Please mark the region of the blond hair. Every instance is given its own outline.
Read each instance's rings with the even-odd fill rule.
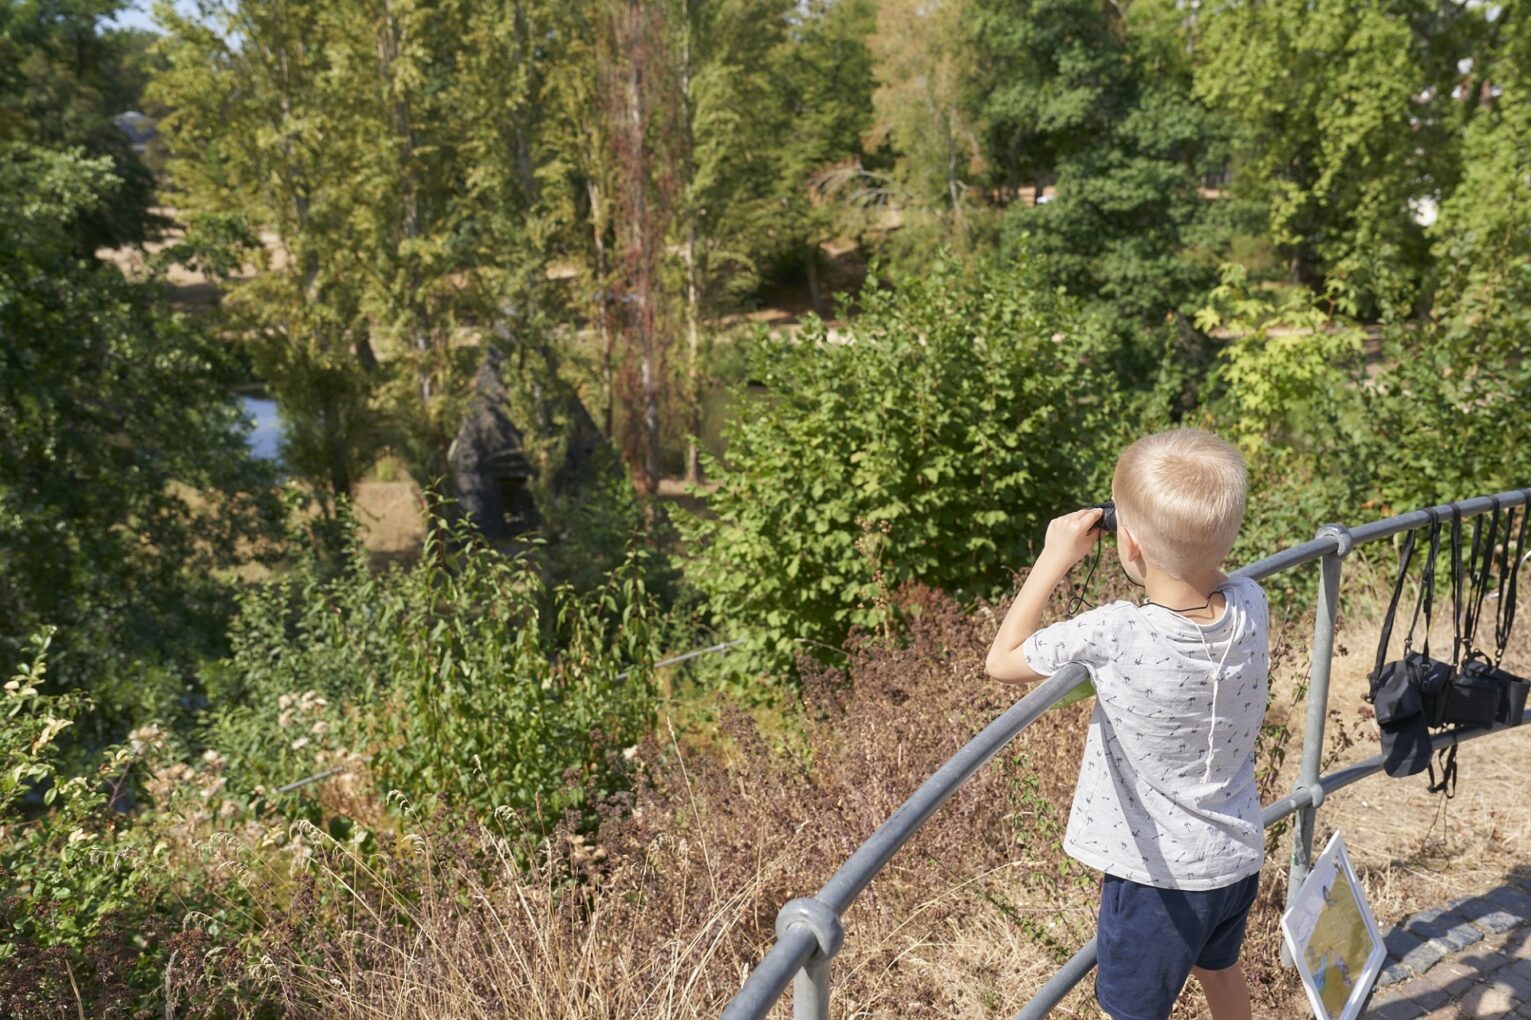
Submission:
[[[1184,578],[1197,572],[1217,568],[1230,553],[1245,512],[1247,481],[1245,462],[1235,446],[1205,431],[1182,429],[1149,435],[1136,441],[1119,456],[1112,481],[1112,492],[1122,522],[1142,547],[1145,558],[1173,576]]]

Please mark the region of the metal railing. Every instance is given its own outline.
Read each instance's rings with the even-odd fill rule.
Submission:
[[[845,940],[842,916],[868,884],[941,804],[1018,734],[1089,676],[1082,664],[1070,664],[1038,684],[948,760],[907,799],[835,873],[814,896],[792,900],[782,907],[776,918],[776,941],[723,1013],[724,1020],[761,1020],[792,982],[795,1020],[825,1020],[829,1014],[829,964]],[[1293,897],[1310,870],[1316,812],[1327,794],[1382,770],[1382,754],[1321,777],[1320,772],[1343,558],[1355,547],[1446,520],[1456,512],[1464,518],[1531,503],[1531,488],[1470,499],[1382,519],[1351,529],[1335,524],[1322,526],[1314,539],[1246,566],[1233,574],[1259,580],[1317,560],[1320,568],[1306,719],[1298,779],[1290,795],[1263,808],[1265,828],[1295,814],[1288,897]],[[1020,1011],[1014,1020],[1035,1020],[1048,1014],[1096,965],[1094,938],[1072,956]],[[1496,728],[1442,733],[1432,739],[1437,746],[1500,731]],[[1525,550],[1516,550],[1516,570]]]

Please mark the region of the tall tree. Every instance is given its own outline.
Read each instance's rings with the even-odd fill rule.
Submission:
[[[980,125],[990,186],[1011,203],[1004,225],[1007,239],[1048,256],[1049,274],[1073,291],[1107,304],[1123,322],[1161,320],[1166,312],[1187,308],[1211,284],[1210,259],[1191,256],[1214,212],[1198,190],[1205,175],[1220,163],[1223,152],[1218,119],[1194,98],[1181,12],[1165,0],[1142,0],[1127,7],[1074,0],[971,0],[969,31],[975,57],[969,95]]]
[[[76,238],[123,187],[112,159],[4,142],[0,147],[0,348],[0,653],[15,656],[27,635],[43,623],[60,627],[58,666],[69,682],[93,689],[105,708],[118,710],[181,693],[181,683],[167,676],[171,690],[153,689],[152,675],[137,676],[138,688],[110,688],[128,662],[185,662],[216,649],[230,594],[217,580],[218,570],[236,564],[277,518],[268,473],[248,457],[229,361],[210,337],[160,309],[156,287],[128,282],[116,268],[76,251]]]
[[[1486,23],[1483,10],[1473,5],[1437,4],[1424,0],[1360,4],[1335,0],[1260,0],[1217,7],[1201,17],[1197,39],[1196,78],[1199,93],[1234,120],[1236,149],[1234,189],[1268,209],[1268,231],[1286,259],[1292,279],[1324,287],[1362,313],[1392,314],[1408,310],[1427,265],[1426,239],[1415,214],[1422,200],[1436,201],[1453,190],[1459,170],[1457,60],[1469,56]]]
[[[70,221],[82,252],[140,242],[155,224],[150,212],[154,180],[133,152],[128,139],[111,118],[136,107],[141,99],[144,44],[142,33],[109,28],[109,20],[123,9],[122,0],[3,0],[0,4],[0,141],[17,141],[54,149],[78,147],[91,156],[111,159],[115,201],[94,205]]]
[[[664,6],[636,0],[609,0],[603,11],[608,26],[603,97],[612,125],[617,251],[614,269],[614,288],[621,312],[623,354],[616,378],[617,399],[624,409],[620,445],[641,494],[656,493],[660,478],[661,403],[673,332],[660,316],[660,277],[665,244],[676,204],[677,124],[666,112],[675,110],[677,85],[667,21],[672,15]]]
[[[777,169],[773,154],[791,131],[777,83],[770,73],[776,50],[784,44],[792,0],[679,0],[675,14],[675,70],[678,76],[678,196],[675,219],[675,245],[681,264],[686,365],[682,389],[688,437],[685,470],[688,481],[700,478],[696,436],[701,432],[702,338],[704,323],[722,301],[759,281],[758,262],[773,250],[780,215],[775,203]]]
[[[367,251],[354,209],[352,153],[345,147],[341,105],[353,102],[332,72],[330,48],[321,44],[331,24],[324,5],[298,0],[268,4],[203,4],[189,14],[164,4],[156,12],[167,33],[161,49],[166,65],[151,83],[150,98],[164,112],[159,125],[169,148],[170,200],[187,226],[190,246],[228,250],[220,260],[233,266],[253,261],[257,275],[233,288],[225,307],[234,329],[251,336],[257,367],[281,405],[286,422],[284,459],[298,474],[314,482],[326,508],[351,492],[379,435],[372,402],[381,380],[373,326],[363,311]]]
[[[874,120],[865,142],[873,149],[886,146],[896,153],[895,177],[906,216],[933,215],[944,230],[965,244],[969,227],[966,211],[973,199],[969,192],[980,165],[978,139],[963,95],[969,55],[964,27],[968,0],[879,0],[876,31],[868,40],[878,85],[872,97]]]
[[[892,164],[885,153],[880,159],[870,156],[864,143],[873,123],[874,62],[866,41],[876,31],[878,0],[811,0],[799,5],[786,44],[777,50],[774,79],[784,101],[787,127],[773,151],[779,164],[777,206],[783,211],[781,253],[789,262],[801,258],[815,312],[828,314],[819,276],[820,247],[844,232],[855,233],[855,216],[847,216],[846,199],[880,190],[872,175]]]
[[[263,338],[261,366],[288,414],[292,459],[336,495],[346,493],[378,441],[392,441],[417,477],[432,492],[447,473],[447,458],[485,342],[527,330],[503,325],[538,322],[539,283],[549,258],[540,195],[548,160],[538,138],[545,47],[557,41],[549,4],[512,0],[484,5],[443,4],[428,0],[291,1],[210,3],[190,18],[163,7],[170,65],[154,92],[166,109],[177,203],[192,226],[246,208],[251,232],[271,235],[257,280],[239,288],[231,305],[243,324]]]
[[[1433,254],[1440,268],[1435,307],[1443,317],[1531,325],[1526,315],[1531,306],[1531,210],[1525,186],[1531,175],[1531,7],[1521,1],[1504,4],[1473,52],[1461,65],[1460,77],[1453,90],[1465,113],[1461,182],[1442,202],[1439,220],[1432,230]]]

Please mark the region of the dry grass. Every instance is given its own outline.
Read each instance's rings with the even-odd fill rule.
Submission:
[[[533,867],[493,820],[481,827],[445,811],[403,825],[409,835],[384,837],[374,854],[310,831],[312,867],[297,889],[243,864],[243,892],[266,923],[245,952],[210,951],[189,934],[179,973],[181,1000],[299,1015],[382,1018],[681,1018],[716,1016],[772,940],[772,919],[781,902],[813,891],[930,772],[1009,702],[1012,692],[980,679],[979,664],[993,624],[930,591],[903,592],[914,621],[903,645],[858,638],[843,670],[806,664],[802,707],[784,726],[763,731],[742,713],[725,709],[704,752],[663,729],[635,751],[642,781],[604,806],[598,832],[587,841],[570,827],[553,834]],[[848,913],[846,946],[833,965],[834,1014],[849,1018],[1010,1016],[1093,930],[1097,877],[1064,859],[1057,846],[1075,780],[1088,705],[1050,712],[940,810]],[[1519,773],[1531,742],[1529,729],[1464,745],[1460,794],[1448,804],[1426,793],[1423,776],[1400,782],[1377,776],[1333,796],[1320,813],[1319,842],[1339,823],[1384,927],[1422,907],[1492,887],[1521,862],[1516,847],[1531,828]],[[1375,753],[1377,736],[1361,699],[1377,633],[1375,585],[1362,569],[1356,595],[1346,597],[1331,699],[1330,767]],[[1244,954],[1260,1017],[1302,1016],[1306,1008],[1294,976],[1277,964],[1288,841],[1269,858]],[[1301,730],[1311,612],[1282,621],[1276,635],[1270,720]],[[1298,760],[1296,736],[1262,745],[1268,799],[1289,789]],[[1064,1002],[1058,1016],[1098,1018],[1087,982]],[[1181,1020],[1206,1014],[1194,981],[1174,1014]],[[1506,663],[1523,673],[1531,666],[1531,641],[1520,637]]]

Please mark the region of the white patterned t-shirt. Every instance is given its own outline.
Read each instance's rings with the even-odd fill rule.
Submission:
[[[1038,674],[1051,675],[1068,662],[1080,662],[1088,668],[1097,695],[1064,842],[1065,851],[1080,862],[1114,876],[1161,888],[1204,890],[1224,887],[1261,870],[1264,843],[1255,773],[1255,749],[1266,706],[1269,662],[1267,601],[1257,582],[1232,577],[1219,585],[1227,606],[1217,620],[1202,625],[1164,607],[1118,601],[1037,631],[1022,645],[1025,659]]]

